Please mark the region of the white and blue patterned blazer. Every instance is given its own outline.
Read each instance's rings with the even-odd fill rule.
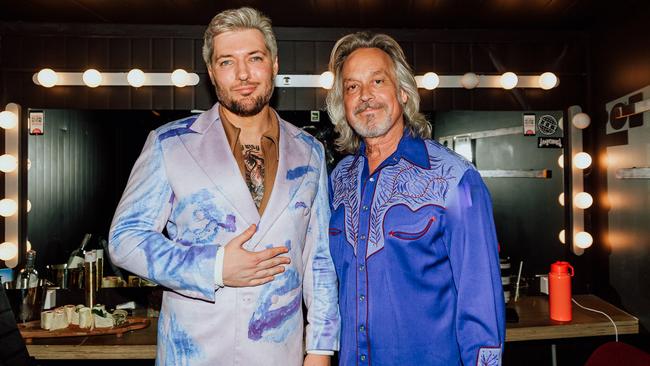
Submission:
[[[323,147],[315,138],[279,118],[280,129],[278,170],[270,199],[264,213],[260,216],[231,151],[215,104],[212,109],[200,115],[169,123],[151,132],[131,174],[112,223],[110,237],[110,257],[115,264],[170,289],[164,293],[158,328],[157,365],[302,365],[304,350],[338,350],[339,322],[336,276],[328,245],[329,205]],[[288,246],[291,260],[284,273],[268,284],[256,287],[214,289],[215,252],[252,224],[258,224],[258,230],[244,246],[247,250],[257,251],[276,246]],[[306,341],[303,345],[303,300],[307,309]]]

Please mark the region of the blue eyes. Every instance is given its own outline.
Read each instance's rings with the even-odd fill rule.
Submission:
[[[219,61],[219,66],[222,67],[224,67],[229,66],[234,64],[234,61],[232,60],[225,60],[220,62]],[[253,56],[249,58],[249,62],[261,62],[265,59],[261,56]]]

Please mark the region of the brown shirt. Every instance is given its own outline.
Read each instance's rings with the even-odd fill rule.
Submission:
[[[264,176],[263,180],[264,190],[263,197],[257,211],[262,215],[271,195],[277,171],[279,156],[279,123],[275,113],[271,113],[272,119],[270,128],[262,134],[261,142],[261,146],[264,168]],[[246,182],[247,172],[241,145],[239,139],[239,135],[242,130],[235,126],[226,119],[223,113],[220,113],[223,125],[228,142],[234,157],[238,165],[245,182]]]

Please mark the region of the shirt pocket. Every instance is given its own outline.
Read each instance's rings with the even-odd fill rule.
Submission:
[[[438,226],[436,224],[437,220],[436,216],[430,216],[427,221],[422,220],[418,220],[415,224],[405,225],[399,226],[401,227],[396,227],[389,231],[388,236],[401,240],[408,241],[413,241],[418,240],[424,237],[433,230],[431,229]]]

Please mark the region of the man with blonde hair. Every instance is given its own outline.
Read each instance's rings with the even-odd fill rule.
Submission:
[[[332,50],[329,68],[336,78],[327,98],[327,109],[340,137],[336,141],[339,149],[350,154],[339,163],[330,176],[330,197],[332,214],[329,231],[331,252],[339,280],[339,299],[342,323],[340,365],[500,365],[505,333],[504,306],[494,225],[489,194],[476,169],[461,157],[430,139],[431,127],[419,110],[419,99],[415,79],[398,43],[387,35],[362,32],[348,35],[338,41]]]
[[[327,176],[322,145],[311,136],[281,119],[269,105],[278,68],[277,47],[270,20],[253,8],[224,11],[215,16],[205,32],[203,56],[219,101],[206,113],[167,124],[150,133],[142,153],[135,164],[111,227],[110,255],[113,262],[139,275],[166,287],[159,319],[157,365],[256,365],[325,366],[338,348],[339,320],[335,271],[329,251],[327,228],[330,214],[327,193]],[[303,301],[307,309],[307,327],[303,329]]]

